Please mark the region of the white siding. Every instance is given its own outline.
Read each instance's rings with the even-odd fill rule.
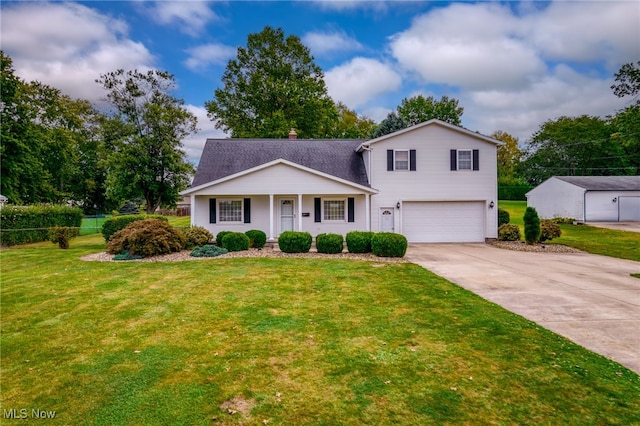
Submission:
[[[409,242],[485,242],[485,202],[407,202],[402,204],[402,221],[401,226],[402,234],[406,236]]]
[[[550,219],[556,217],[565,217],[572,218],[579,221],[584,221],[584,189],[553,177],[548,179],[536,187],[527,194],[527,205],[531,207],[535,208],[540,218]]]
[[[422,201],[483,201],[487,208],[483,215],[485,238],[497,238],[497,208],[488,209],[491,200],[497,206],[497,145],[439,125],[433,124],[400,134],[394,137],[371,144],[371,178],[372,186],[380,192],[372,197],[372,230],[378,231],[379,221],[377,217],[380,207],[396,206],[397,202]],[[416,171],[387,171],[387,149],[416,149]],[[450,171],[450,153],[450,149],[479,149],[479,171],[465,170]],[[396,229],[400,229],[399,225],[401,214],[395,214]]]

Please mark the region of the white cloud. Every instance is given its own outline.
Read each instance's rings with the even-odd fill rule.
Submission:
[[[497,130],[504,130],[519,138],[521,142],[528,140],[546,120],[554,120],[562,116],[576,117],[584,114],[603,117],[611,115],[624,106],[625,101],[614,96],[610,88],[611,81],[594,78],[579,74],[565,65],[559,65],[547,76],[529,87],[514,91],[494,90],[486,90],[467,93],[460,102],[466,107],[463,119],[467,127],[489,134]]]
[[[202,70],[213,64],[223,64],[236,55],[236,48],[220,44],[214,43],[191,48],[186,50],[189,56],[189,58],[183,63],[186,67],[194,71]]]
[[[343,31],[332,31],[330,32],[309,32],[302,37],[302,41],[310,50],[313,55],[318,56],[323,56],[335,52],[346,52],[362,50],[363,46],[355,39],[349,36]]]
[[[91,8],[76,3],[32,3],[28,2],[3,6],[1,18],[2,49],[13,61],[16,74],[26,81],[39,81],[61,90],[64,93],[72,97],[97,101],[105,94],[95,81],[100,75],[120,68],[145,70],[152,66],[154,58],[144,45],[127,38],[128,28],[124,21],[100,14]]]
[[[489,87],[520,87],[543,75],[546,70],[544,62],[539,58],[536,52],[519,34],[519,22],[506,7],[491,3],[479,4],[454,4],[442,9],[436,9],[415,19],[409,29],[394,36],[391,41],[390,46],[393,55],[403,67],[418,74],[426,83],[437,83],[473,89],[479,89]]]
[[[196,166],[200,158],[207,138],[224,138],[229,137],[223,131],[215,128],[215,123],[208,118],[206,109],[202,107],[191,105],[185,105],[185,108],[190,112],[195,115],[198,121],[199,132],[191,135],[182,141],[188,160]]]
[[[362,57],[356,57],[350,61],[326,72],[325,79],[329,94],[335,101],[341,101],[351,108],[358,108],[377,96],[398,89],[402,82],[399,74],[388,65],[376,60]]]
[[[525,16],[521,19],[525,34],[546,58],[554,60],[584,62],[605,60],[609,65],[632,61],[640,56],[640,5],[635,1],[615,1],[569,2],[555,1],[547,8],[533,14]]]
[[[210,9],[209,2],[203,1],[155,1],[150,8],[143,9],[158,23],[164,25],[170,25],[179,28],[180,31],[191,36],[197,36],[202,32],[208,23],[217,19],[217,15]]]

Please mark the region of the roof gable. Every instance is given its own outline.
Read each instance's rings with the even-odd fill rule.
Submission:
[[[358,147],[358,151],[362,151],[365,145],[368,146],[406,133],[415,131],[428,126],[438,126],[475,138],[482,141],[497,145],[502,145],[502,142],[495,139],[467,129],[447,123],[437,119],[432,119],[413,126],[367,141],[363,141]]]
[[[555,178],[582,188],[588,191],[627,190],[636,191],[640,191],[640,176],[553,176]]]
[[[350,182],[363,186],[370,187],[361,154],[357,153],[356,149],[362,141],[358,140],[318,140],[298,139],[294,140],[282,139],[207,139],[192,185],[195,187],[246,171],[279,160],[283,160]]]

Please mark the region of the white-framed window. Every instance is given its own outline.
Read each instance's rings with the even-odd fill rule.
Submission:
[[[458,150],[457,152],[458,164],[458,170],[472,170],[472,150]]]
[[[409,150],[394,150],[394,170],[398,171],[405,170],[409,170]]]
[[[345,209],[346,201],[343,199],[323,199],[323,221],[339,221],[346,222],[346,207]]]
[[[225,200],[218,200],[218,210],[219,222],[230,223],[243,223],[243,208],[241,199],[229,199]]]

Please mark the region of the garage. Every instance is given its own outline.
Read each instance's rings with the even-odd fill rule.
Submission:
[[[402,221],[401,226],[402,234],[406,236],[409,242],[485,242],[485,231],[484,226],[485,220],[484,201],[457,201],[455,202],[402,202]]]

